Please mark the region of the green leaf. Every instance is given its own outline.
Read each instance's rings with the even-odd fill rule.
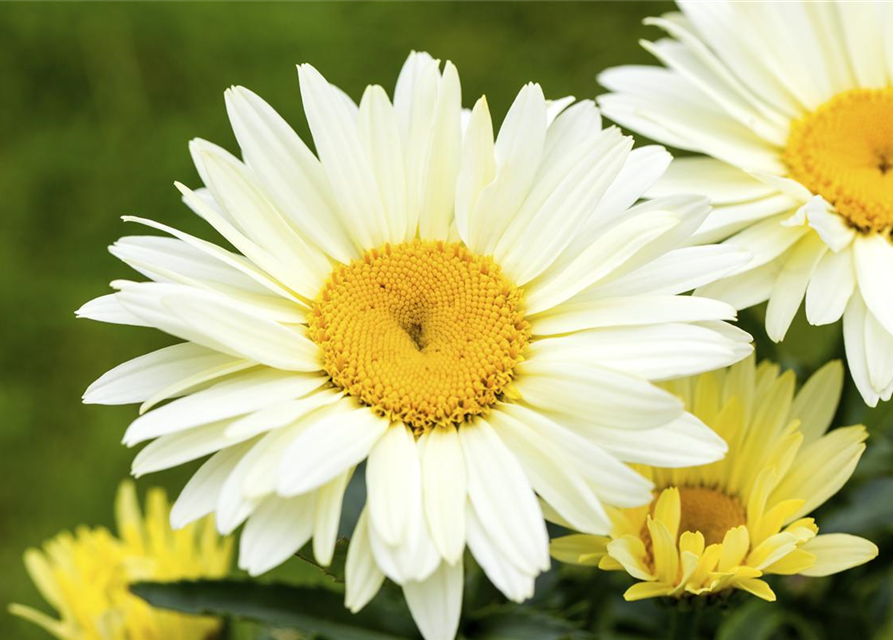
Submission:
[[[721,625],[715,640],[770,640],[785,623],[784,612],[778,605],[757,601],[751,601],[740,607],[728,616]]]
[[[470,640],[589,640],[595,637],[590,633],[580,630],[579,626],[554,614],[537,610],[512,606],[494,608],[491,612],[477,618],[466,625],[466,637]]]
[[[296,557],[305,562],[313,566],[326,576],[330,578],[336,583],[345,583],[345,573],[346,559],[349,542],[346,538],[342,538],[337,541],[333,558],[329,566],[323,566],[318,563],[313,556],[312,545],[309,544],[296,553]]]
[[[326,589],[234,580],[163,583],[139,583],[131,586],[131,591],[156,607],[197,615],[229,616],[251,620],[278,627],[292,628],[332,640],[410,640],[419,637],[404,607],[389,606],[387,601],[375,600],[358,614],[352,614],[344,608],[341,593]]]

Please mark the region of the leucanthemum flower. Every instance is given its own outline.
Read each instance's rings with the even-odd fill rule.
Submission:
[[[848,368],[866,403],[873,406],[893,395],[893,239],[893,4],[864,2],[682,2],[681,11],[645,21],[664,29],[672,38],[642,44],[668,67],[630,66],[611,69],[600,75],[600,82],[614,93],[598,98],[604,113],[617,123],[664,143],[710,156],[677,159],[651,195],[658,196],[682,192],[707,194],[716,208],[694,238],[702,242],[725,241],[751,251],[755,257],[740,273],[699,290],[697,294],[724,300],[740,309],[768,300],[766,330],[773,341],[782,340],[804,298],[807,320],[816,326],[836,323],[842,316]]]
[[[723,461],[686,469],[643,467],[639,470],[656,485],[652,504],[632,509],[610,510],[615,525],[609,536],[571,535],[552,541],[552,556],[565,562],[597,566],[606,570],[624,570],[639,581],[624,594],[627,600],[666,596],[678,598],[707,595],[738,588],[773,602],[775,595],[763,577],[774,574],[784,575],[825,576],[862,564],[876,557],[879,549],[866,539],[842,533],[818,534],[819,528],[809,514],[836,493],[851,476],[863,452],[867,433],[863,425],[828,430],[842,390],[843,369],[836,360],[821,369],[795,394],[795,375],[789,370],[780,375],[778,366],[765,361],[756,368],[752,357],[730,368],[666,384],[689,408],[729,444],[729,452]]]
[[[220,532],[229,533],[243,523],[239,565],[255,575],[281,564],[312,538],[317,562],[330,563],[338,531],[343,492],[356,467],[365,461],[366,505],[352,537],[347,563],[346,605],[356,612],[376,594],[386,576],[402,586],[413,615],[427,639],[452,638],[458,623],[466,545],[498,588],[515,601],[532,595],[534,577],[549,565],[548,541],[538,495],[582,531],[606,532],[610,525],[603,505],[634,506],[650,501],[651,484],[623,462],[684,466],[717,460],[726,448],[721,439],[685,411],[679,399],[649,382],[724,366],[750,353],[749,335],[729,325],[735,310],[720,301],[677,295],[728,273],[749,259],[745,252],[725,247],[680,248],[708,214],[706,198],[682,196],[633,205],[669,164],[669,155],[657,146],[631,151],[632,142],[614,128],[603,130],[594,103],[549,103],[536,83],[522,88],[495,138],[486,100],[481,98],[463,124],[459,78],[453,65],[414,53],[399,74],[393,105],[381,87],[369,86],[358,106],[308,65],[299,66],[301,92],[318,159],[271,107],[245,88],[228,89],[225,101],[244,159],[196,139],[190,148],[206,189],[194,191],[178,184],[186,202],[241,253],[235,253],[156,222],[137,220],[175,237],[127,237],[114,244],[112,252],[153,282],[113,282],[117,292],[84,305],[78,315],[108,322],[156,327],[186,341],[118,366],[87,389],[86,403],[144,403],[124,438],[128,446],[154,439],[134,460],[137,476],[214,454],[187,484],[172,512],[175,527],[214,512]]]
[[[104,528],[80,527],[73,533],[64,532],[47,542],[42,550],[30,549],[25,553],[26,568],[42,596],[58,613],[58,619],[30,607],[14,604],[9,607],[10,613],[34,623],[61,640],[206,640],[215,636],[222,626],[216,618],[193,616],[155,609],[129,591],[129,585],[142,581],[164,582],[205,578],[221,578],[228,574],[232,561],[232,539],[220,539],[215,530],[213,519],[207,518],[174,532],[169,525],[170,507],[163,489],[151,488],[147,495],[145,517],[141,514],[133,481],[126,481],[119,487],[115,507],[117,526],[117,537]]]

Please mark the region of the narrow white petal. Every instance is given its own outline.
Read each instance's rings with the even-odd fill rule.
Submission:
[[[184,379],[237,362],[236,358],[189,342],[169,346],[125,362],[104,374],[89,386],[83,397],[83,401],[88,404],[127,404],[144,401],[169,386]]]
[[[472,424],[462,425],[459,433],[467,468],[468,490],[470,501],[491,538],[498,543],[519,567],[526,567],[529,571],[544,570],[549,566],[547,535],[541,509],[518,461],[502,442],[496,433],[485,421],[478,419]]]
[[[122,304],[116,293],[104,295],[87,302],[78,309],[75,313],[77,317],[113,324],[147,327],[153,326],[151,322],[136,314]]]
[[[345,573],[345,606],[353,613],[357,613],[378,593],[384,581],[385,576],[376,563],[370,545],[368,531],[368,510],[364,508],[359,517],[349,544],[347,555]]]
[[[395,424],[385,431],[384,435],[379,439],[369,454],[366,469],[367,502],[370,516],[370,524],[387,544],[396,545],[403,541],[407,533],[409,525],[408,503],[405,497],[408,486],[420,483],[420,467],[414,437],[409,427],[401,424]]]
[[[326,379],[322,376],[284,372],[264,368],[238,375],[147,413],[131,423],[124,437],[124,443],[130,446],[148,439],[248,413],[278,402],[301,397],[319,387]]]
[[[581,532],[607,534],[611,529],[611,522],[601,503],[584,479],[569,457],[553,444],[526,425],[501,411],[495,411],[487,419],[501,439],[518,459],[534,490],[577,530]]]
[[[213,512],[216,506],[224,483],[244,454],[253,446],[254,442],[246,442],[220,451],[207,460],[190,479],[179,495],[171,510],[170,521],[172,528],[179,529]]]
[[[318,71],[308,64],[302,64],[298,69],[304,108],[318,153],[330,182],[336,199],[356,245],[361,248],[368,249],[380,246],[388,237],[387,222],[373,172],[360,144],[357,120],[343,99]]]
[[[457,429],[451,427],[434,429],[428,434],[422,458],[423,499],[428,526],[433,542],[446,562],[451,563],[460,562],[465,545],[465,505],[467,498],[467,488],[465,464]]]
[[[852,252],[847,250],[839,253],[827,252],[821,260],[813,273],[806,290],[806,312],[808,321],[815,325],[824,325],[838,321],[842,317],[855,286],[855,277]]]
[[[867,311],[861,295],[857,291],[850,299],[843,317],[843,327],[845,351],[850,374],[864,400],[869,407],[875,407],[880,399],[880,390],[876,389],[871,385],[867,361],[866,350],[871,347],[866,343],[865,328],[865,318]]]
[[[336,260],[347,262],[358,255],[339,216],[326,175],[318,160],[284,119],[260,97],[244,87],[233,87],[225,93],[227,110],[246,163],[255,171],[256,176],[282,213],[302,234]]]
[[[518,393],[526,403],[554,414],[571,424],[606,426],[616,425],[622,414],[624,427],[632,429],[647,429],[659,426],[679,417],[683,411],[682,402],[669,392],[654,385],[643,378],[588,363],[579,358],[568,360],[542,360],[532,357],[517,367],[518,376],[515,383]]]
[[[766,314],[766,327],[769,338],[776,342],[782,341],[804,297],[811,277],[819,262],[828,250],[825,244],[816,236],[811,234],[806,236],[793,247],[778,276],[769,299]]]
[[[438,87],[438,95],[430,134],[419,213],[419,236],[424,239],[445,239],[448,235],[454,218],[453,207],[455,197],[456,181],[460,166],[462,138],[461,131],[461,88],[458,74],[454,65],[447,60]]]
[[[530,319],[534,335],[553,335],[581,330],[619,326],[658,324],[666,322],[691,322],[715,320],[735,320],[737,316],[735,309],[727,303],[703,297],[670,295],[641,295],[628,297],[584,299],[580,301],[570,300]]]
[[[315,489],[328,482],[349,468],[356,465],[367,457],[371,449],[388,428],[388,420],[377,416],[367,407],[357,406],[347,402],[335,406],[338,410],[323,418],[314,421],[295,438],[284,452],[279,466],[277,489],[281,495],[296,495]]]
[[[354,470],[350,469],[321,487],[316,493],[316,500],[313,531],[313,550],[316,561],[323,566],[329,566],[332,561],[337,540],[344,494]]]
[[[890,276],[893,272],[893,244],[879,234],[861,236],[855,243],[854,252],[856,274],[861,294],[868,308],[888,333],[893,333],[893,295],[891,295]]]
[[[248,519],[240,538],[239,568],[246,570],[252,576],[257,576],[281,564],[307,543],[312,533],[316,495],[312,493],[290,498],[271,496],[262,501]]]
[[[474,557],[492,583],[509,599],[516,602],[521,602],[531,597],[534,592],[534,581],[539,569],[520,569],[506,555],[508,551],[489,537],[487,529],[479,520],[470,502],[466,509],[466,515],[468,542],[469,547]]]
[[[404,595],[412,616],[425,640],[453,640],[457,634],[461,610],[463,587],[463,564],[461,561],[451,565],[443,561],[436,571],[423,581],[419,582],[412,581],[406,582],[403,586]]]

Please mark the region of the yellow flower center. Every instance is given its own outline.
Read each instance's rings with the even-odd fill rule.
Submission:
[[[414,241],[367,252],[362,258],[335,269],[315,301],[308,319],[309,335],[322,349],[324,367],[335,384],[388,418],[404,422],[418,431],[458,423],[487,412],[513,378],[513,369],[519,361],[531,335],[522,310],[522,291],[506,279],[498,265],[489,257],[476,256],[459,243]]]
[[[885,231],[893,227],[893,88],[880,89],[856,89],[839,94],[810,114],[793,123],[784,156],[785,161],[793,178],[829,202],[856,228],[862,231]]]
[[[737,498],[731,497],[720,491],[701,487],[682,487],[680,491],[681,515],[680,519],[679,533],[687,531],[696,532],[700,531],[704,536],[706,545],[722,542],[726,532],[746,522],[745,511]]]

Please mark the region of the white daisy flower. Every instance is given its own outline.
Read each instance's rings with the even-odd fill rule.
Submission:
[[[358,611],[376,594],[386,576],[402,586],[413,615],[427,640],[453,638],[458,624],[466,545],[497,587],[517,602],[532,595],[534,578],[550,564],[541,501],[580,531],[604,534],[611,526],[603,505],[629,507],[650,502],[652,484],[623,463],[687,466],[721,459],[726,443],[684,409],[682,402],[650,381],[692,374],[737,362],[751,351],[749,335],[725,323],[736,315],[729,304],[681,294],[733,271],[750,257],[734,247],[683,247],[709,212],[705,197],[676,196],[633,205],[670,164],[668,152],[656,147],[637,149],[615,128],[603,130],[594,103],[548,103],[536,83],[523,87],[495,138],[486,100],[479,99],[463,129],[459,78],[454,65],[413,53],[398,78],[393,106],[382,87],[370,86],[358,106],[307,64],[298,68],[302,95],[318,158],[268,104],[243,87],[226,91],[226,104],[244,160],[202,140],[190,146],[205,189],[179,187],[187,203],[241,253],[236,253],[153,221],[131,219],[175,237],[123,237],[110,251],[153,281],[112,283],[117,292],[85,304],[78,315],[106,322],[151,326],[186,341],[117,366],[86,390],[86,403],[144,403],[123,439],[130,446],[151,440],[133,462],[136,476],[213,454],[188,483],[172,510],[176,528],[213,512],[221,533],[243,524],[239,566],[256,575],[283,562],[312,538],[316,560],[329,564],[338,532],[343,491],[357,466],[364,462],[368,501],[353,534],[347,561],[346,605]]]
[[[727,301],[740,309],[768,300],[766,327],[770,339],[781,342],[805,296],[807,321],[819,326],[842,319],[849,370],[866,403],[873,406],[893,393],[893,240],[893,4],[865,2],[776,2],[754,3],[681,1],[681,11],[645,21],[666,31],[672,38],[642,44],[667,67],[627,66],[604,71],[599,81],[614,93],[598,98],[604,114],[620,124],[669,145],[711,156],[677,159],[650,196],[694,192],[708,194],[715,208],[694,238],[701,242],[721,241],[750,250],[755,257],[742,271],[722,281],[699,289],[698,294]]]

